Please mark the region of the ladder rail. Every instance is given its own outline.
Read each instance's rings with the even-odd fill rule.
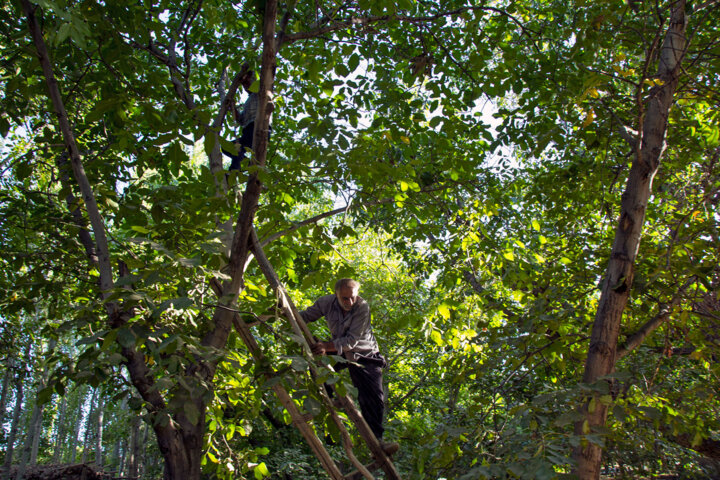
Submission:
[[[254,227],[250,233],[251,248],[261,270],[278,298],[279,306],[294,332],[305,341],[303,346],[306,356],[310,353],[311,348],[316,342],[310,331],[266,256],[257,236]],[[339,396],[341,404],[350,419],[355,425],[359,433],[368,446],[373,457],[388,476],[388,480],[402,480],[389,457],[385,453],[377,439],[365,420],[355,406],[349,396]],[[326,393],[320,387],[320,393],[327,408],[336,424],[341,424],[333,406]],[[368,479],[369,472],[366,467],[353,461],[355,455],[349,453],[349,457],[360,473]],[[313,379],[318,377],[311,354],[308,362]],[[343,426],[340,431],[347,433]]]
[[[292,419],[293,423],[305,439],[316,457],[332,480],[343,480],[344,476],[321,441],[299,411],[286,389],[280,384],[275,384],[272,388],[281,404],[286,408]],[[232,322],[234,327],[257,363],[261,363],[265,357],[251,331],[249,326],[242,321],[238,313],[234,311]],[[218,296],[222,291],[218,282],[211,282],[211,286]],[[265,372],[265,378],[272,378],[271,372]]]
[[[278,304],[283,314],[288,320],[293,330],[299,338],[304,339],[301,344],[304,353],[307,358],[311,377],[317,379],[318,375],[311,352],[312,347],[316,343],[312,334],[282,284],[259,243],[256,231],[252,228],[251,235],[251,248],[260,267],[277,296]],[[334,423],[340,432],[342,444],[348,458],[366,480],[374,480],[373,474],[358,460],[353,451],[351,438],[345,426],[334,408],[331,400],[323,388],[319,386],[318,390],[322,400]]]

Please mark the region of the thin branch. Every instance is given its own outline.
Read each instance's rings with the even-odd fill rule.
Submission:
[[[681,301],[681,295],[677,294],[668,304],[661,304],[658,314],[649,320],[643,325],[633,334],[627,337],[625,344],[618,348],[617,355],[618,360],[624,357],[642,344],[646,337],[652,333],[669,319],[672,311]]]
[[[271,235],[263,239],[259,244],[263,247],[267,246],[271,242],[291,233],[305,226],[314,224],[326,218],[347,212],[350,208],[350,204],[327,212],[319,214],[315,216],[294,224],[290,227],[284,230]],[[389,203],[393,201],[392,197],[377,201],[364,204],[361,206],[368,207]]]
[[[351,16],[349,20],[341,21],[309,31],[286,35],[285,34],[284,43],[293,43],[300,40],[311,39],[330,33],[354,27],[367,27],[375,24],[395,22],[408,23],[425,23],[430,22],[444,18],[459,15],[466,12],[478,10],[493,12],[506,16],[511,20],[522,30],[523,34],[535,33],[528,29],[514,16],[494,7],[480,6],[473,7],[471,6],[427,16],[415,17],[403,15],[386,15],[380,16],[358,17]]]
[[[285,37],[288,24],[297,3],[297,0],[293,0],[288,6],[286,11],[281,20],[276,38],[275,50],[278,51],[280,50],[283,44]]]

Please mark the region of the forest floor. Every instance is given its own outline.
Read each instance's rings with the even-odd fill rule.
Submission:
[[[25,467],[24,480],[120,480],[117,478],[108,473],[100,471],[94,465],[82,464],[65,464],[61,465],[34,465]],[[10,474],[7,478],[17,478],[18,465],[10,468]]]

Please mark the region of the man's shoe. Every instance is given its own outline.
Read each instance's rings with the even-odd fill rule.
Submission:
[[[386,442],[381,440],[380,443],[381,448],[382,448],[386,455],[391,456],[399,450],[399,443],[395,442]]]

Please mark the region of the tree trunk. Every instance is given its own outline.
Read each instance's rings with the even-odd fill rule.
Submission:
[[[42,434],[42,426],[44,406],[36,401],[33,410],[29,426],[27,432],[26,443],[24,449],[21,463],[17,477],[19,480],[24,476],[24,471],[20,472],[28,465],[36,465],[39,448],[40,438]],[[47,365],[43,365],[36,390],[38,394],[45,388],[50,374],[50,370]],[[56,340],[51,339],[48,348],[48,352],[52,352],[56,345]]]
[[[26,438],[16,475],[16,480],[22,480],[25,474],[25,470],[28,465],[35,465],[37,462],[37,458],[39,446],[39,442],[42,431],[42,423],[44,406],[40,404],[36,401],[32,411],[31,418],[26,433]],[[45,387],[46,381],[47,371],[43,371],[37,387],[38,392]]]
[[[140,443],[139,438],[140,434],[139,430],[141,418],[136,416],[132,421],[131,428],[131,434],[128,449],[126,456],[127,468],[127,476],[133,478],[138,477],[138,460],[140,453]]]
[[[621,212],[610,260],[603,283],[601,296],[592,330],[583,382],[591,385],[602,377],[614,372],[617,353],[617,345],[622,316],[632,287],[635,261],[639,247],[642,227],[654,177],[660,164],[660,159],[665,147],[665,139],[669,113],[681,71],[680,65],[686,49],[685,30],[685,0],[673,2],[670,23],[661,51],[657,77],[664,83],[652,89],[639,133],[641,141],[637,142],[636,154],[622,198]],[[599,478],[601,465],[602,450],[601,446],[588,440],[584,435],[596,432],[597,428],[604,426],[607,415],[607,407],[600,400],[596,392],[582,407],[583,419],[575,424],[575,434],[581,437],[581,445],[573,452],[577,464],[575,473],[582,480],[594,480]]]
[[[66,422],[67,400],[65,396],[61,397],[57,421],[57,428],[52,462],[55,464],[59,463],[63,457],[63,448],[66,432],[66,427],[65,429]]]
[[[117,476],[123,476],[124,473],[126,473],[125,465],[125,461],[127,456],[128,446],[128,442],[126,438],[119,438],[116,445]]]
[[[9,386],[11,381],[14,370],[14,361],[13,357],[9,356],[7,362],[2,384],[2,391],[0,395],[0,425],[4,424],[8,399]],[[3,428],[0,428],[0,443],[5,439],[5,432]]]
[[[76,407],[77,411],[73,412],[72,417],[74,420],[71,424],[73,427],[68,450],[69,456],[69,463],[75,463],[77,456],[77,445],[80,432],[80,426],[82,418],[82,411],[86,396],[86,389],[84,388],[78,388],[78,403]]]
[[[20,372],[16,378],[16,398],[15,405],[6,450],[4,462],[4,473],[3,478],[7,480],[10,478],[10,468],[12,464],[15,439],[16,437],[22,411],[23,401],[23,392],[24,374]]]
[[[95,442],[95,463],[98,469],[103,469],[103,454],[102,450],[103,430],[104,408],[104,399],[102,393],[100,393],[98,398],[97,407]]]
[[[90,403],[90,408],[88,414],[86,418],[83,445],[82,463],[85,464],[88,460],[88,452],[92,450],[91,445],[93,417],[95,416],[96,404],[98,393],[98,389],[95,389],[91,398]]]
[[[34,464],[32,453],[37,438],[38,442],[41,431],[42,419],[42,407],[36,403],[33,409],[30,421],[26,431],[26,440],[21,455],[16,474],[16,480],[21,480],[24,478],[26,467],[31,464]]]
[[[147,469],[148,459],[147,453],[148,449],[146,447],[148,443],[148,438],[150,429],[146,424],[142,424],[142,433],[143,431],[141,446],[141,451],[139,459],[138,473],[141,478],[144,478]]]

